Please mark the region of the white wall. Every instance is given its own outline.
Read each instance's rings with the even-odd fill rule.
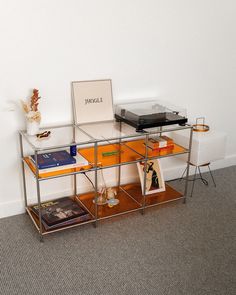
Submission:
[[[227,158],[216,167],[235,164],[236,152],[235,118],[236,100],[235,80],[236,76],[236,0],[230,0],[102,0],[40,0],[0,0],[0,122],[1,126],[0,217],[20,213],[23,209],[23,200],[17,130],[25,127],[23,117],[19,107],[19,99],[28,97],[33,87],[39,88],[42,98],[40,105],[44,124],[67,122],[71,121],[70,82],[74,80],[83,80],[109,78],[113,80],[114,101],[126,98],[161,96],[176,104],[187,108],[190,120],[198,116],[205,116],[211,128],[228,133]],[[56,183],[46,187],[46,194],[52,194],[55,188],[61,191],[65,190],[65,185]],[[173,170],[172,177],[179,171]]]

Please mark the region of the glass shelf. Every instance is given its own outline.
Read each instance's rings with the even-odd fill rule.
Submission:
[[[73,144],[80,145],[81,145],[92,142],[93,141],[91,137],[87,135],[78,128],[73,126],[74,125],[66,125],[64,126],[58,126],[40,129],[39,133],[46,131],[50,131],[51,133],[49,137],[47,138],[38,139],[36,136],[31,136],[27,135],[26,131],[22,131],[20,132],[23,136],[25,139],[34,150],[41,150],[58,149],[66,147],[68,147]]]
[[[92,137],[95,141],[109,143],[110,141],[122,139],[123,140],[128,138],[139,137],[143,136],[143,133],[137,132],[136,132],[135,128],[123,123],[118,122],[114,121],[103,122],[97,123],[92,123],[80,125],[79,128],[80,130],[85,132],[88,136]]]
[[[112,122],[108,122],[93,124],[86,124],[81,127],[74,126],[72,125],[48,128],[52,133],[48,139],[39,140],[34,136],[29,136],[24,132],[22,133],[36,150],[45,151],[49,149],[65,148],[72,144],[73,139],[73,135],[75,132],[75,139],[77,147],[77,150],[90,164],[82,167],[68,168],[62,165],[60,170],[49,172],[44,172],[43,169],[39,170],[39,179],[46,179],[74,174],[90,170],[95,167],[95,143],[97,143],[97,167],[101,168],[117,166],[142,161],[145,157],[145,138],[146,134],[136,132],[135,129],[126,124],[122,124],[122,131],[120,131],[120,123],[113,121]],[[147,153],[148,159],[178,155],[186,153],[189,151],[175,142],[172,148],[164,148],[158,151],[148,148]],[[32,162],[29,157],[24,157],[24,161],[36,177],[36,171],[35,166]]]
[[[145,129],[144,132],[136,132],[135,128],[132,127],[124,123],[114,121],[95,123],[85,124],[80,126],[68,125],[57,126],[51,127],[47,127],[40,129],[40,133],[46,130],[52,132],[48,138],[39,139],[35,136],[31,136],[27,135],[26,131],[19,131],[24,138],[34,150],[43,151],[43,150],[58,149],[68,147],[71,145],[92,145],[96,142],[99,144],[108,145],[106,144],[122,141],[122,142],[126,141],[140,140],[144,140],[146,135],[150,136],[156,133],[164,133],[172,131],[188,129],[190,128],[188,125],[184,126],[178,126],[180,125],[158,127]]]

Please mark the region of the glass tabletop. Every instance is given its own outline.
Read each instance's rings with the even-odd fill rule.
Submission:
[[[104,122],[94,123],[84,124],[79,126],[79,129],[83,131],[90,136],[96,141],[107,141],[107,143],[114,140],[141,137],[145,135],[141,132],[136,132],[136,129],[127,124],[114,121],[110,121]]]
[[[54,149],[66,147],[72,145],[80,145],[91,144],[95,142],[108,144],[120,141],[123,141],[141,139],[145,138],[146,135],[150,136],[155,133],[159,133],[177,130],[191,128],[188,126],[174,126],[176,125],[151,128],[145,129],[144,132],[137,132],[135,128],[125,123],[121,122],[118,122],[114,121],[101,122],[97,123],[91,123],[78,126],[70,125],[56,126],[44,128],[40,129],[39,133],[42,133],[46,131],[50,131],[50,135],[47,137],[39,138],[36,136],[30,136],[24,131],[19,131],[25,139],[34,150],[41,150]]]
[[[36,136],[31,136],[27,135],[26,131],[20,131],[20,132],[33,149],[41,150],[46,149],[60,148],[63,147],[68,146],[73,144],[80,145],[91,142],[94,140],[89,136],[85,134],[85,133],[75,126],[71,125],[66,125],[64,126],[57,126],[44,128],[40,129],[39,133],[45,132],[46,131],[50,131],[50,135],[47,137],[39,138]]]

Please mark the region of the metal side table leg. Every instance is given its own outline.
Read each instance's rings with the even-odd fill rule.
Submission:
[[[187,165],[184,171],[179,179],[179,181],[182,181],[184,178],[185,174],[187,170]]]
[[[216,185],[212,172],[210,168],[210,163],[207,165],[211,176],[213,182],[215,187],[216,187]]]
[[[203,178],[200,168],[200,166],[197,166],[198,168],[200,178],[204,185],[208,185],[208,181],[207,180]]]
[[[197,171],[197,166],[195,167],[195,171],[194,175],[192,188],[190,196],[192,197],[195,184]]]

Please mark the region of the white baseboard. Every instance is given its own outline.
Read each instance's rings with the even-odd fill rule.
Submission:
[[[11,216],[21,214],[25,212],[24,203],[23,199],[9,202],[4,202],[0,203],[0,218],[8,217]],[[165,169],[163,168],[166,181],[167,180],[175,179],[180,177],[186,165],[183,161],[181,164],[170,167]],[[231,155],[222,160],[215,162],[211,164],[211,169],[214,170],[223,168],[236,165],[236,153],[235,155]],[[41,199],[43,200],[52,199],[57,197],[70,195],[73,193],[71,189],[66,191],[62,191],[55,193],[49,194]],[[139,181],[138,174],[133,176],[125,177],[120,181],[123,183],[131,183],[137,181]],[[78,192],[80,193],[85,192],[91,190],[91,186],[84,186],[82,187],[78,187]],[[116,182],[113,180],[106,182],[107,186],[114,186]],[[190,174],[193,174],[193,170],[190,170]],[[33,202],[29,199],[29,204]]]

